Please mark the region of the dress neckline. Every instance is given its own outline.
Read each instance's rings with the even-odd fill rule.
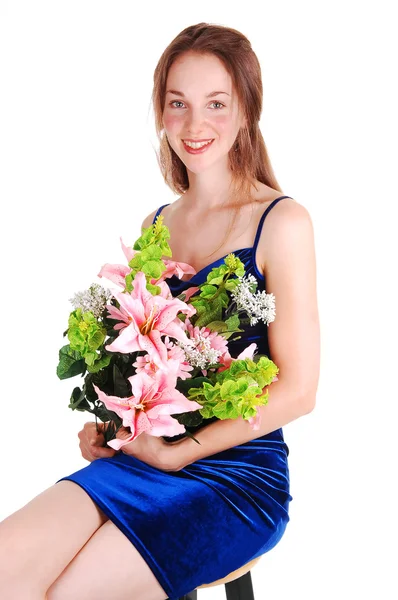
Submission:
[[[238,249],[227,253],[217,259],[206,265],[196,272],[191,278],[184,280],[178,277],[177,275],[173,275],[172,277],[183,283],[188,283],[190,282],[207,269],[212,270],[208,267],[213,267],[216,263],[220,263],[230,254],[237,254],[241,252],[248,251],[253,252],[255,246],[250,246],[252,247],[247,247]],[[260,272],[257,274],[264,278],[263,274]],[[255,265],[256,270],[258,270]]]
[[[259,240],[264,220],[271,209],[277,202],[285,198],[290,198],[289,196],[283,195],[272,200],[261,216],[256,232],[253,246],[238,249],[228,253],[205,266],[198,271],[190,278],[186,280],[180,279],[177,275],[173,275],[168,279],[173,279],[173,278],[183,284],[194,282],[197,276],[209,269],[218,263],[220,263],[230,254],[235,254],[247,251],[251,251],[251,258],[256,276],[265,281],[265,277],[258,269],[255,258],[257,247]],[[156,218],[164,207],[169,205],[169,203],[161,206],[157,211],[153,220],[154,223]]]

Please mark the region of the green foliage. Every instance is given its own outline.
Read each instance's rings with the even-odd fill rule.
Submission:
[[[201,327],[205,326],[220,333],[227,338],[233,333],[241,331],[239,328],[239,318],[237,315],[231,319],[227,319],[223,326],[223,310],[230,304],[230,298],[228,293],[236,287],[238,281],[237,278],[243,276],[245,272],[243,262],[233,254],[229,254],[221,265],[212,269],[208,274],[205,282],[199,286],[200,292],[191,298],[190,303],[196,308],[196,314],[191,318],[191,322],[196,326]]]
[[[240,322],[239,315],[235,314],[223,321],[222,320],[218,321],[213,321],[207,324],[207,327],[213,331],[215,331],[222,335],[224,338],[229,339],[233,333],[244,331],[239,328]]]
[[[79,352],[71,349],[70,345],[64,345],[59,351],[59,363],[57,367],[57,375],[61,380],[76,376],[76,375],[80,374],[84,375],[86,370],[86,366],[85,362],[83,358]]]
[[[202,382],[201,386],[191,387],[188,391],[188,398],[197,402],[202,405],[201,414],[205,420],[214,416],[220,419],[235,419],[240,416],[245,420],[256,415],[256,406],[266,405],[268,401],[268,391],[264,389],[270,384],[279,371],[278,367],[267,356],[261,356],[259,360],[255,361],[249,358],[233,361],[230,367],[222,372],[211,374],[207,380]]]
[[[158,246],[161,251],[161,255],[168,256],[172,255],[170,247],[167,241],[170,237],[170,233],[167,227],[163,225],[163,215],[158,215],[154,223],[150,227],[142,229],[142,234],[136,241],[133,246],[134,251],[135,250],[141,251],[149,246]]]
[[[127,379],[136,373],[133,364],[138,354],[144,354],[136,352],[127,354],[106,351],[104,347],[106,335],[110,334],[105,344],[111,344],[118,335],[114,330],[110,320],[106,318],[99,322],[90,311],[83,313],[80,308],[69,315],[69,328],[65,333],[70,338],[70,344],[62,347],[59,351],[59,362],[57,366],[57,375],[61,380],[78,375],[85,376],[83,387],[74,387],[70,398],[69,409],[90,412],[102,421],[109,423],[104,433],[105,443],[114,438],[118,429],[123,422],[116,413],[107,409],[103,402],[99,400],[93,384],[97,386],[108,395],[123,397],[131,396],[131,384]]]
[[[143,229],[141,236],[134,242],[133,249],[138,251],[129,263],[129,267],[133,270],[125,277],[126,285],[126,291],[131,292],[133,289],[133,281],[138,271],[144,272],[147,280],[147,289],[154,295],[160,294],[160,286],[155,286],[150,283],[151,279],[158,279],[166,269],[166,265],[162,259],[163,255],[171,257],[171,250],[167,240],[171,237],[167,227],[163,225],[163,216],[159,215],[151,226]]]
[[[107,333],[106,329],[102,323],[95,317],[91,311],[82,312],[81,307],[70,313],[68,324],[69,326],[67,333],[71,350],[77,351],[84,360],[88,368],[98,368],[98,361],[101,365],[105,365],[107,360],[104,356],[104,351],[103,346]]]
[[[111,360],[111,356],[108,354],[103,354],[99,359],[95,361],[93,365],[89,365],[87,366],[87,370],[92,373],[95,373],[103,369],[109,365]]]

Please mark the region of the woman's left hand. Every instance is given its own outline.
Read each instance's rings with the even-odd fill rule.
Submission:
[[[120,448],[121,452],[133,456],[142,461],[152,466],[165,471],[175,471],[179,470],[178,452],[174,444],[170,444],[161,437],[156,437],[144,432],[131,441]],[[127,428],[122,426],[116,433],[116,438],[125,439],[131,437],[131,431]]]

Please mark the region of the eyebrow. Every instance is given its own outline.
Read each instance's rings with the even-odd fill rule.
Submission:
[[[184,93],[180,91],[174,90],[167,90],[165,94],[170,93],[181,97],[185,97]],[[222,94],[231,95],[226,92],[222,91],[214,91],[210,93],[205,96],[209,98],[220,94]]]

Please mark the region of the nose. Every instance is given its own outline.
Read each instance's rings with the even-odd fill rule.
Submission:
[[[187,113],[186,129],[188,133],[194,137],[198,137],[203,130],[204,118],[202,113],[199,109],[195,109],[191,108]]]

